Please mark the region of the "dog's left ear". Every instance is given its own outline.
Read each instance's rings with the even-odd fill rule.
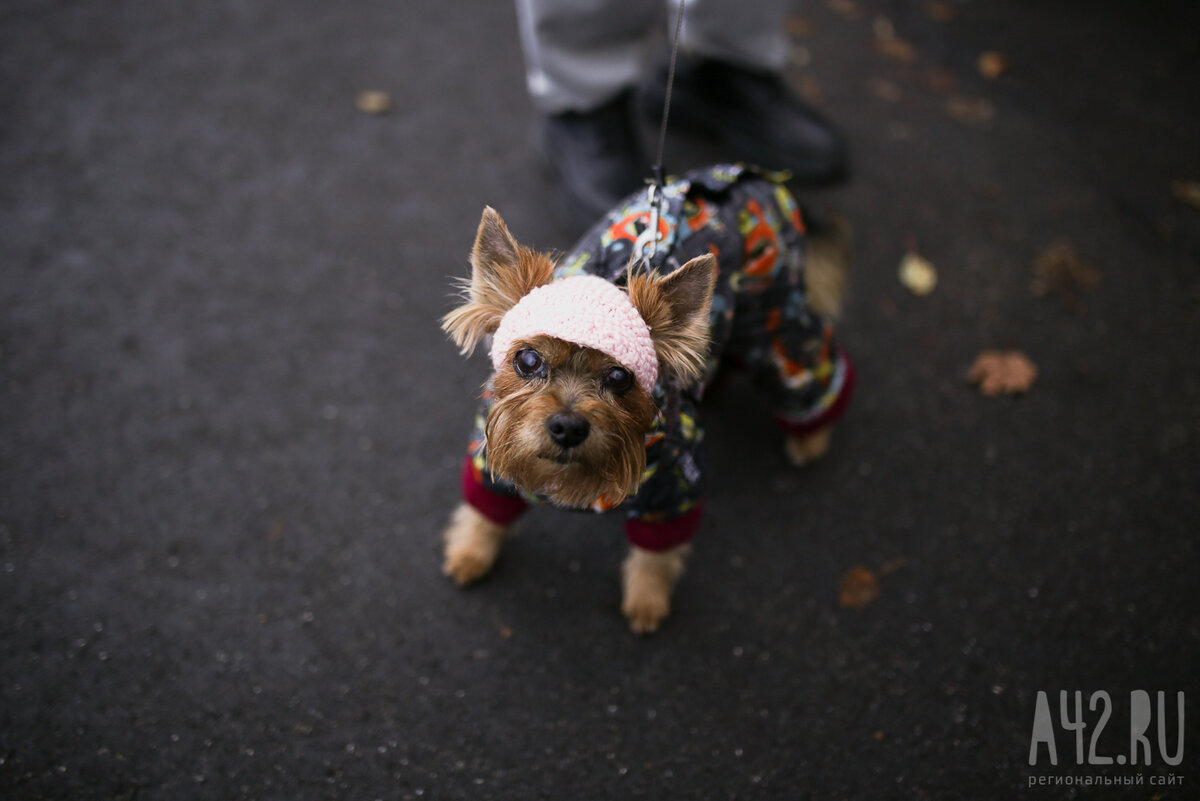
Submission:
[[[464,354],[469,353],[485,334],[494,333],[505,313],[530,291],[550,281],[553,273],[553,262],[548,258],[518,244],[497,212],[489,206],[483,212],[471,254],[472,274],[463,294],[466,301],[442,318],[442,327]]]
[[[665,276],[655,273],[630,274],[627,283],[630,300],[648,325],[657,356],[665,369],[686,384],[703,374],[709,343],[709,317],[712,297],[717,276],[717,259],[710,254],[692,259],[677,270]]]

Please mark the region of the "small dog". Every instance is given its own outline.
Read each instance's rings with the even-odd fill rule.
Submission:
[[[486,387],[462,474],[463,497],[444,534],[444,572],[461,586],[480,578],[492,567],[508,528],[532,501],[600,511],[621,507],[631,550],[623,566],[623,611],[634,633],[653,633],[670,612],[670,598],[701,516],[702,433],[697,414],[699,400],[723,359],[750,368],[770,395],[791,462],[802,465],[821,457],[829,447],[831,424],[842,414],[853,388],[853,368],[834,340],[831,322],[840,310],[848,262],[848,231],[841,224],[820,235],[808,231],[799,208],[778,177],[740,165],[722,165],[693,172],[662,187],[657,215],[648,191],[637,193],[614,209],[559,261],[519,246],[496,211],[485,208],[471,255],[472,272],[461,304],[442,319],[442,327],[466,355],[488,334],[493,373]],[[654,254],[645,259],[642,246],[657,232]]]

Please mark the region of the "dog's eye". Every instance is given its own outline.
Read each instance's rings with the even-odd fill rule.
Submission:
[[[528,378],[536,375],[543,370],[544,364],[544,358],[535,350],[527,348],[519,351],[514,358],[513,365],[515,370],[520,376]]]
[[[621,367],[617,366],[609,369],[605,374],[603,379],[605,387],[614,392],[620,394],[628,390],[633,385],[633,376],[629,371]]]

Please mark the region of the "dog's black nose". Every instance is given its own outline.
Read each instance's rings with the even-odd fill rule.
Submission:
[[[590,426],[587,419],[578,414],[571,412],[560,412],[549,417],[546,423],[546,427],[551,438],[555,443],[564,448],[573,448],[585,440],[589,432]]]

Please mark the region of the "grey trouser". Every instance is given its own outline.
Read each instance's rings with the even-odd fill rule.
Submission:
[[[538,110],[550,114],[567,111],[587,111],[600,105],[636,83],[643,74],[650,45],[661,36],[668,5],[673,23],[676,2],[657,0],[516,0],[529,93]],[[783,22],[796,0],[686,0],[680,50],[772,72],[781,72],[786,64],[788,42]]]

